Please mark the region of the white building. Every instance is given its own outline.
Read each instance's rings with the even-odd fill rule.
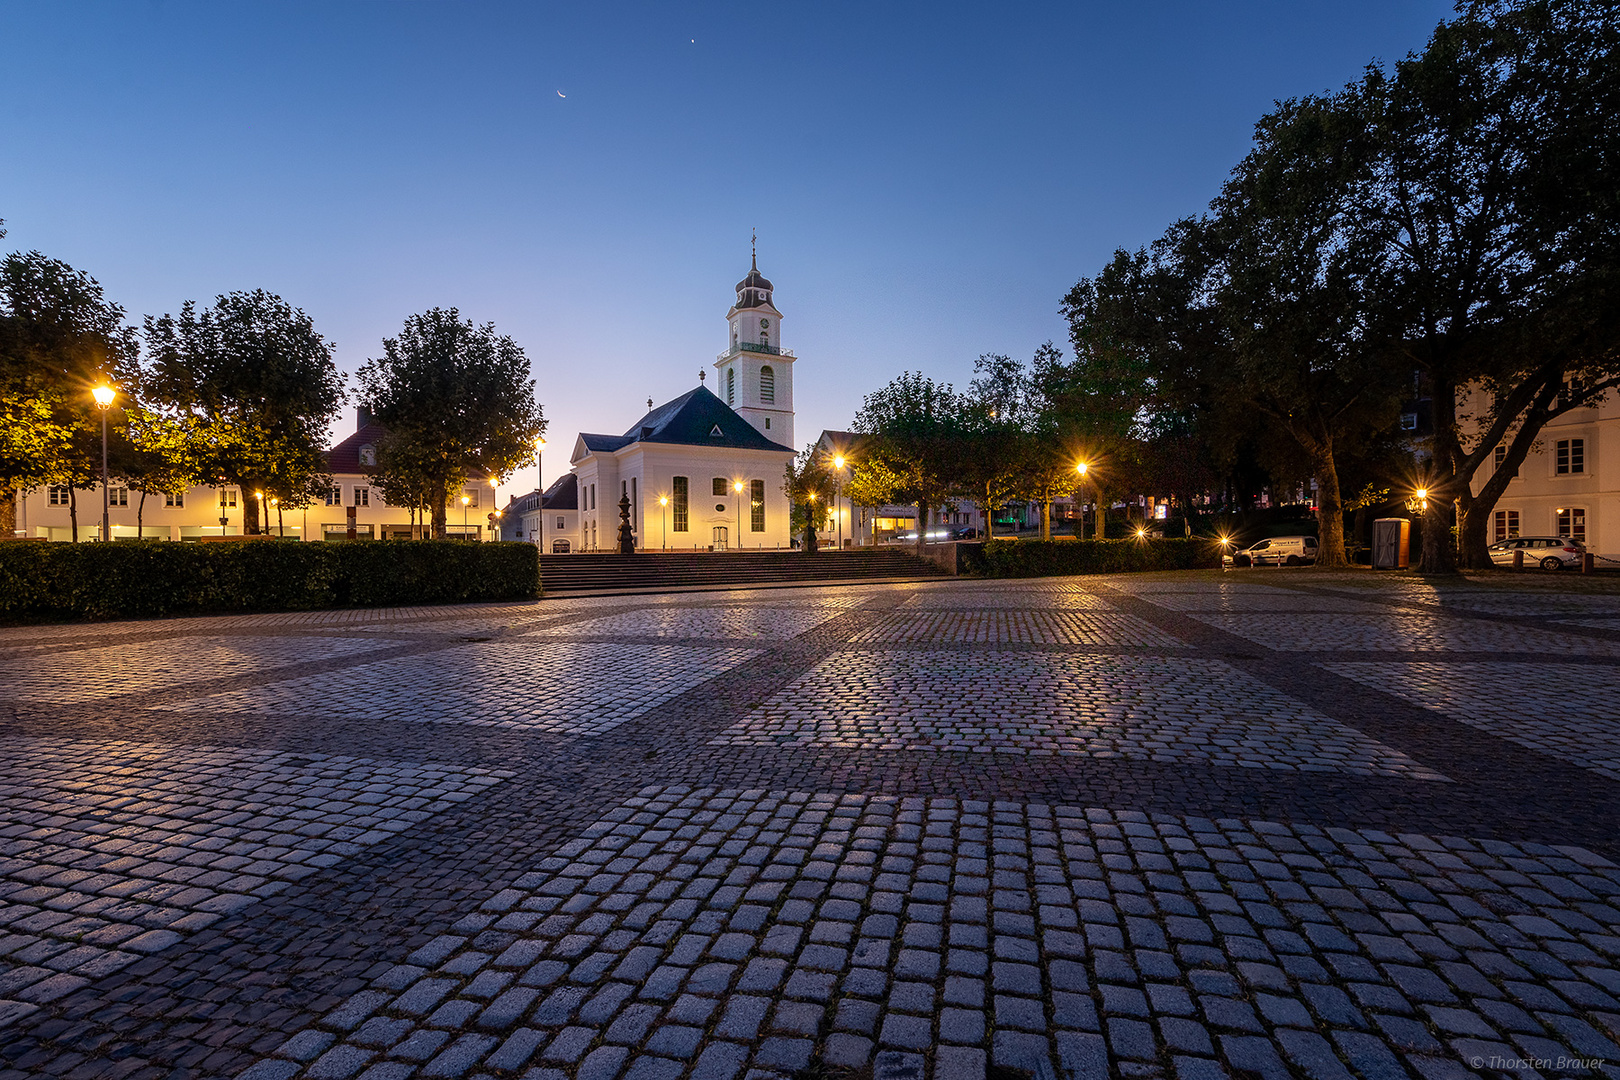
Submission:
[[[785,488],[785,472],[793,457],[793,353],[780,347],[780,314],[772,303],[772,285],[755,266],[736,287],[737,299],[727,314],[731,344],[715,360],[719,396],[707,388],[702,373],[699,387],[649,411],[620,435],[580,433],[570,457],[577,495],[577,532],[565,536],[551,526],[564,515],[554,513],[546,522],[545,549],[557,550],[557,540],[567,540],[573,551],[617,550],[621,500],[627,499],[636,548],[647,550],[727,550],[790,547],[790,507]]]
[[[1566,537],[1585,543],[1589,551],[1604,558],[1620,560],[1620,399],[1610,394],[1593,405],[1569,410],[1548,423],[1496,505],[1486,531],[1490,542],[1516,535]],[[1479,470],[1473,486],[1476,493],[1490,478],[1489,468]],[[1505,445],[1495,448],[1492,467],[1498,467],[1505,457]]]
[[[274,535],[313,541],[347,538],[351,511],[357,539],[422,537],[430,534],[429,525],[418,518],[413,530],[410,509],[386,504],[371,483],[369,471],[376,463],[376,449],[386,430],[373,423],[366,409],[356,409],[356,432],[326,452],[332,487],[306,507],[282,508],[269,498],[262,499],[261,526]],[[142,506],[141,493],[114,482],[109,489],[109,522],[112,539],[149,539],[193,541],[208,537],[242,535],[244,500],[260,496],[233,486],[196,486],[177,496],[147,495]],[[53,485],[20,494],[17,508],[16,535],[62,541],[71,540],[70,499],[76,500],[79,541],[99,540],[102,497],[99,485],[70,492],[67,487]],[[447,507],[447,536],[480,539],[490,538],[489,516],[494,509],[494,491],[483,477],[450,496]]]

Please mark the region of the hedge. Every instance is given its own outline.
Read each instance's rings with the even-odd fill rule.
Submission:
[[[973,552],[963,551],[965,571],[976,576],[1003,578],[1218,568],[1220,564],[1220,549],[1208,539],[1159,538],[1112,540],[990,540]]]
[[[0,619],[126,618],[182,614],[289,610],[524,599],[541,595],[537,548],[525,543],[407,540],[340,542],[253,541],[222,543],[123,541],[108,543],[0,542]]]

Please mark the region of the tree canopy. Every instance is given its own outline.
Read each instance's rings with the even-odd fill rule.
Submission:
[[[424,489],[436,536],[444,536],[448,493],[471,476],[504,476],[535,459],[535,443],[546,427],[526,355],[511,337],[497,334],[493,323],[477,326],[453,308],[435,308],[407,319],[399,335],[384,340],[382,356],[367,360],[359,372],[360,396],[378,422],[388,428],[390,435],[378,449],[378,472],[408,487],[417,485]]]

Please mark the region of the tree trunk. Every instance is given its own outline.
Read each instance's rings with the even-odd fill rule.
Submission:
[[[927,530],[927,517],[929,505],[926,501],[919,501],[918,506],[918,525],[916,545],[916,553],[919,557],[923,557]]]
[[[78,530],[76,496],[76,488],[69,483],[69,500],[71,535],[71,543],[78,543]]]
[[[432,531],[434,539],[444,539],[446,534],[447,498],[447,486],[442,483],[436,483],[429,495],[433,499],[432,521]]]
[[[244,482],[241,486],[243,529],[243,535],[254,535],[260,532],[259,521],[259,500],[255,498],[249,484]]]
[[[16,534],[16,514],[18,494],[15,488],[6,487],[0,490],[0,538],[9,539]]]
[[[1319,530],[1316,567],[1320,569],[1340,569],[1348,566],[1344,548],[1343,509],[1341,491],[1331,442],[1327,442],[1317,464],[1318,500],[1318,524]]]
[[[143,539],[143,525],[144,503],[147,493],[145,489],[142,489],[140,498],[137,508],[137,539]]]
[[[1050,499],[1044,499],[1039,503],[1040,511],[1040,525],[1039,534],[1041,540],[1048,542],[1051,538],[1051,530]]]

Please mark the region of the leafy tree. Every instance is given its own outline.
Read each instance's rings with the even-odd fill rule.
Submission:
[[[112,454],[111,471],[141,494],[137,503],[137,538],[144,536],[144,504],[148,495],[181,496],[193,485],[202,482],[195,420],[138,404],[132,404],[125,408],[123,429]]]
[[[415,473],[425,485],[436,538],[444,535],[448,492],[472,474],[504,476],[534,460],[535,442],[546,428],[525,353],[510,336],[498,336],[492,323],[480,327],[461,319],[458,310],[436,308],[408,318],[399,336],[383,341],[383,356],[368,360],[359,373],[362,398],[378,422],[389,429],[390,437],[379,450],[379,469]]]
[[[139,352],[136,334],[124,324],[124,309],[107,300],[99,283],[83,272],[36,252],[10,254],[0,261],[0,535],[11,535],[15,529],[15,490],[50,483],[69,485],[73,538],[77,539],[76,490],[99,483],[101,416],[90,394],[92,388],[104,382],[129,393]]]
[[[256,491],[288,501],[303,498],[325,473],[324,448],[327,429],[343,401],[343,379],[333,362],[332,345],[316,332],[308,315],[273,294],[257,290],[218,295],[213,306],[199,313],[194,302],[185,302],[178,317],[167,315],[145,320],[145,335],[150,353],[149,390],[195,425],[199,475],[216,482],[241,486],[245,533],[262,532]]]
[[[785,467],[784,491],[791,503],[791,531],[802,536],[802,549],[807,552],[818,551],[818,530],[825,528],[835,488],[834,477],[827,461],[817,452],[815,444],[810,444]]]
[[[964,488],[983,514],[987,535],[993,535],[995,515],[1019,494],[1021,466],[1026,452],[1026,429],[1032,390],[1029,373],[1022,363],[1002,354],[982,354],[975,363],[975,376],[964,399],[964,436],[968,446],[962,479]]]
[[[890,480],[878,503],[914,504],[918,509],[917,547],[920,555],[925,543],[928,511],[945,505],[960,492],[966,463],[962,401],[950,383],[937,383],[919,373],[907,372],[866,396],[853,424],[855,431],[869,437],[862,444],[863,468],[873,469],[872,476]],[[879,492],[864,492],[866,498]]]
[[[1423,51],[1385,71],[1372,69],[1348,92],[1365,118],[1376,151],[1353,192],[1354,228],[1383,247],[1370,294],[1379,299],[1377,331],[1425,380],[1431,405],[1431,476],[1419,570],[1444,573],[1454,565],[1448,532],[1454,507],[1466,565],[1486,566],[1485,523],[1510,474],[1529,451],[1544,424],[1564,408],[1594,401],[1617,384],[1616,256],[1619,252],[1620,135],[1611,121],[1620,105],[1620,27],[1613,5],[1567,0],[1493,0],[1468,4],[1459,18],[1439,27]],[[1465,439],[1458,393],[1470,385],[1477,392],[1476,437]],[[1505,441],[1507,461],[1475,496],[1472,479]]]

